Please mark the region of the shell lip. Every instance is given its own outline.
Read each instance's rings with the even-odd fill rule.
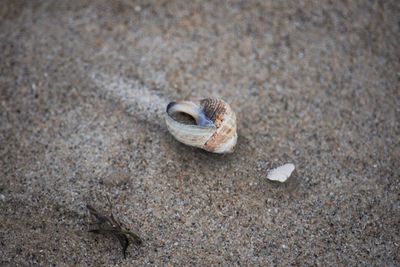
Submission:
[[[173,106],[177,103],[174,101],[173,101],[169,103],[166,108],[166,111],[169,115],[169,111],[172,107]]]

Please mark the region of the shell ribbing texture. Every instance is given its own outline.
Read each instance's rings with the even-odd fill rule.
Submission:
[[[206,116],[214,122],[217,128],[219,127],[221,123],[226,112],[226,105],[223,101],[216,99],[205,99],[200,101],[200,104]]]

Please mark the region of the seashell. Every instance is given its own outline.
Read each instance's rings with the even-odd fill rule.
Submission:
[[[165,118],[168,130],[177,140],[187,145],[197,147],[213,153],[232,153],[237,142],[237,135],[236,116],[232,109],[225,101],[218,99],[204,99],[195,102],[189,101],[182,101],[172,102],[168,104]]]

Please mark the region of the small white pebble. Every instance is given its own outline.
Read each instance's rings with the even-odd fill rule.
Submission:
[[[287,249],[288,248],[287,245],[283,244],[282,247],[283,249]]]
[[[1,201],[5,201],[6,197],[4,196],[6,195],[0,194],[0,199]]]
[[[136,12],[140,12],[141,11],[141,7],[138,5],[137,6],[136,5],[134,9]]]
[[[294,170],[295,168],[294,164],[289,163],[279,167],[272,170],[268,173],[267,178],[270,180],[282,182],[285,182],[290,176]]]

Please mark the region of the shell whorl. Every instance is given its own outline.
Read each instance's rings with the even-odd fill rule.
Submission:
[[[229,105],[224,101],[220,99],[204,99],[196,103],[189,101],[183,101],[171,102],[167,107],[166,123],[169,131],[177,140],[185,144],[201,148],[214,153],[232,153],[237,142],[236,123],[236,116]],[[196,122],[196,124],[186,124],[177,120],[172,116],[176,113],[184,113],[190,115]]]

